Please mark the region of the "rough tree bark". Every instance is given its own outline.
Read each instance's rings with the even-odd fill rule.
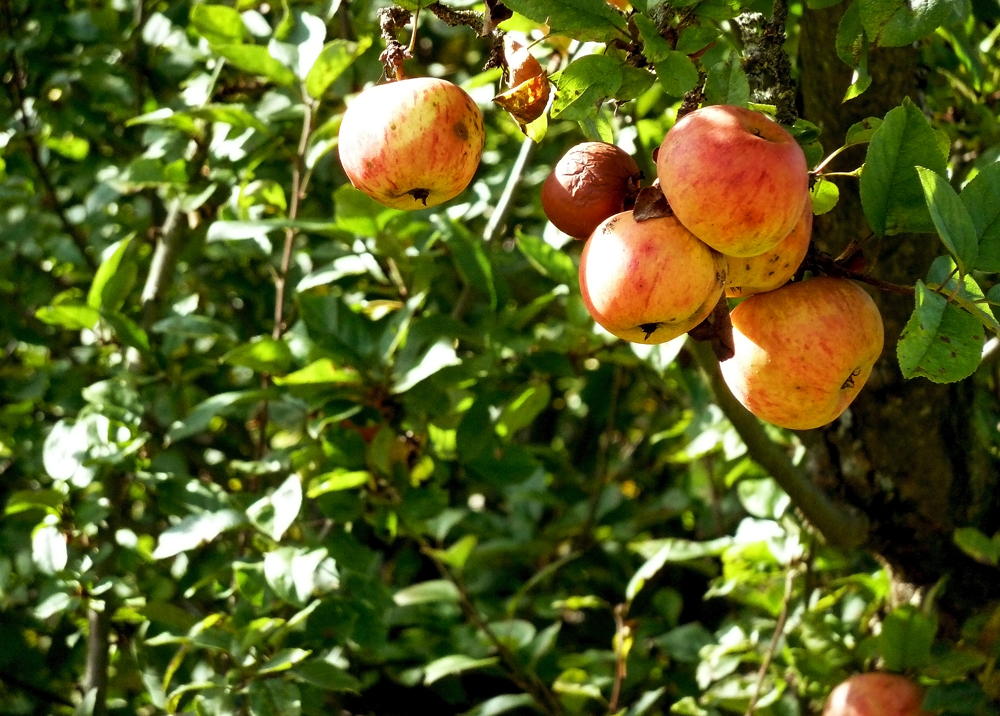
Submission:
[[[952,537],[955,527],[978,524],[988,535],[997,529],[997,466],[974,428],[973,393],[978,376],[951,386],[934,384],[924,379],[902,380],[894,349],[913,308],[913,300],[905,295],[872,291],[886,324],[886,349],[867,386],[844,419],[823,430],[805,434],[813,474],[827,490],[865,511],[872,521],[868,547],[883,558],[892,569],[895,586],[903,590],[930,585],[949,575],[941,607],[956,619],[1000,594],[1000,572],[973,561],[953,545]],[[863,95],[846,103],[841,102],[852,73],[832,52],[843,5],[822,10],[806,10],[801,22],[800,107],[803,116],[822,127],[821,141],[828,152],[841,145],[850,125],[869,116],[881,117],[908,96],[921,107],[921,73],[917,49],[910,47],[872,51],[869,67],[874,83]],[[944,250],[935,234],[871,238],[864,245],[870,272],[884,281],[913,285]],[[871,234],[862,211],[857,179],[840,179],[841,201],[832,212],[815,218],[814,239],[821,250],[836,255],[852,240],[862,240]],[[851,170],[864,161],[864,146],[844,152],[830,168]]]

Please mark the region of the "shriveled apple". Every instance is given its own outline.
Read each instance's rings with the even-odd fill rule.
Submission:
[[[811,199],[808,198],[798,221],[790,234],[771,250],[755,257],[727,257],[727,277],[726,296],[731,298],[744,297],[773,290],[785,284],[796,272],[807,254],[811,238],[813,216]]]
[[[772,249],[791,232],[800,216],[808,194],[807,164],[803,151],[787,131],[762,113],[735,106],[717,105],[700,108],[682,117],[665,135],[657,156],[657,171],[662,190],[680,222],[703,241],[724,254],[737,257],[756,256]]]
[[[576,238],[585,239],[590,236],[600,223],[611,216],[631,207],[626,205],[637,189],[641,173],[637,164],[629,154],[617,146],[602,142],[584,142],[573,147],[563,155],[543,184],[541,195],[542,206],[549,220],[561,231]]]
[[[483,117],[473,99],[455,84],[438,78],[412,78],[372,87],[362,92],[349,104],[340,128],[338,146],[342,167],[353,185],[380,203],[393,208],[413,210],[437,205],[458,195],[469,185],[478,167],[485,140]]]
[[[814,428],[827,424],[843,413],[864,386],[883,348],[884,332],[880,313],[873,300],[858,284],[843,278],[820,277],[752,296],[739,304],[731,313],[736,356],[721,364],[723,376],[734,396],[753,414],[774,425],[799,430]]]
[[[821,716],[931,716],[922,707],[924,692],[920,686],[904,676],[885,673],[872,672],[853,676],[840,684],[830,693]]]
[[[631,212],[621,212],[601,223],[587,242],[581,255],[579,282],[584,303],[597,323],[616,336],[632,342],[653,344],[662,343],[682,335],[707,317],[721,297],[725,280],[725,259],[699,240],[671,216],[636,222]]]

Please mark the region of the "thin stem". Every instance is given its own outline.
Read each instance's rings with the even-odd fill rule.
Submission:
[[[313,107],[307,102],[297,153],[293,162],[292,175],[292,193],[289,208],[289,219],[293,221],[297,219],[300,200],[304,185],[309,181],[308,172],[304,172],[304,159],[312,129]],[[285,292],[291,259],[294,240],[297,233],[295,227],[288,227],[285,233],[285,241],[280,270],[276,280],[276,297],[273,334],[275,340],[280,338],[284,330],[284,320],[283,316]]]
[[[631,646],[631,635],[631,629],[625,621],[629,605],[623,603],[616,606],[614,610],[614,616],[616,625],[615,646],[615,655],[616,659],[614,680],[611,697],[609,702],[608,711],[609,716],[617,712],[622,685],[627,675],[627,659]]]
[[[756,707],[766,675],[785,627],[794,585],[795,569],[789,568],[786,574],[784,595],[780,614],[770,644],[760,668],[754,690],[745,716],[752,716]]]
[[[520,148],[519,153],[509,175],[503,191],[484,231],[483,240],[488,243],[494,239],[509,211],[514,194],[521,181],[529,159],[535,146],[535,142],[529,138],[525,137]]]
[[[716,402],[747,446],[749,456],[767,471],[785,491],[810,524],[814,526],[830,544],[843,547],[856,547],[864,544],[868,537],[868,519],[864,514],[836,503],[791,462],[784,450],[770,439],[758,419],[745,409],[731,393],[723,378],[718,362],[709,344],[689,340],[686,345],[708,380]]]
[[[532,696],[545,714],[552,716],[562,716],[562,706],[556,697],[537,675],[524,669],[509,649],[499,638],[475,607],[462,580],[454,575],[434,554],[432,549],[423,538],[416,536],[422,552],[430,558],[443,578],[453,584],[459,595],[459,604],[463,613],[477,628],[481,630],[496,650],[515,684],[524,691]]]
[[[833,151],[830,155],[829,155],[815,168],[809,173],[815,175],[820,174],[825,167],[834,159],[842,153],[848,147],[843,146]]]
[[[152,258],[149,272],[140,298],[143,311],[143,328],[148,332],[159,317],[162,299],[173,278],[182,241],[180,230],[181,198],[176,196],[169,204],[166,218]]]

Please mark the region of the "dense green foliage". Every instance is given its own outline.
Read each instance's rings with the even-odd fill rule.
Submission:
[[[601,0],[510,0],[501,29],[544,39],[532,48],[559,87],[550,114],[525,129],[490,102],[501,89],[502,68],[485,69],[492,41],[424,9],[407,74],[439,74],[467,88],[485,112],[487,150],[473,186],[445,206],[413,213],[385,209],[349,186],[336,159],[338,122],[352,95],[383,76],[376,2],[0,0],[0,287],[7,310],[0,312],[0,712],[11,714],[237,714],[596,713],[792,716],[817,712],[830,688],[853,672],[876,667],[922,677],[935,712],[995,715],[998,618],[988,604],[962,624],[938,624],[933,589],[919,606],[891,600],[890,575],[868,552],[834,547],[809,526],[733,428],[683,339],[655,347],[626,344],[596,329],[579,296],[575,264],[581,247],[547,225],[537,197],[540,184],[564,150],[587,137],[616,141],[653,177],[652,156],[683,100],[704,79],[706,102],[765,102],[734,19],[747,9],[771,14],[772,0],[636,1],[632,22]],[[853,0],[833,55],[859,69],[847,97],[864,93],[870,47],[918,44],[929,70],[926,93],[842,137],[820,137],[825,147],[870,143],[864,173],[816,182],[817,211],[828,210],[840,192],[859,192],[877,237],[915,231],[942,236],[941,257],[916,284],[917,309],[897,349],[903,375],[957,382],[977,370],[988,333],[1000,329],[987,302],[1000,262],[1000,28],[997,2],[925,0],[919,13],[894,0]],[[968,525],[954,534],[963,550],[996,567],[999,541]],[[798,17],[838,1],[789,2],[787,29],[794,77]],[[817,128],[803,118],[793,128],[814,168],[824,159]],[[769,440],[794,462],[803,454],[798,435],[768,427]],[[455,2],[448,7],[483,13],[483,3]]]

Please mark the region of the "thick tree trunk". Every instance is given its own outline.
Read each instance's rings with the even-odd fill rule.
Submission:
[[[973,428],[973,391],[976,378],[951,386],[934,384],[924,379],[902,380],[895,354],[897,340],[913,309],[913,300],[903,295],[874,291],[873,295],[882,313],[886,332],[885,351],[867,386],[846,416],[828,428],[805,435],[814,473],[826,489],[864,510],[873,523],[868,547],[887,561],[899,585],[928,586],[949,573],[946,600],[955,616],[1000,594],[1000,574],[971,560],[952,544],[955,527],[980,524],[990,533],[997,528],[996,466]],[[840,146],[850,125],[869,116],[881,117],[908,96],[921,107],[918,51],[910,47],[873,51],[869,61],[873,84],[863,95],[844,104],[841,100],[851,80],[851,71],[832,50],[844,5],[822,10],[805,10],[801,25],[800,107],[803,116],[823,128],[821,140],[827,152]],[[864,250],[872,274],[885,281],[912,285],[925,275],[933,259],[944,251],[939,238],[930,234],[867,239]],[[834,211],[816,218],[813,237],[821,250],[836,255],[852,240],[863,240],[871,234],[863,213],[856,179],[839,180],[841,199]],[[832,168],[854,169],[864,160],[864,146],[841,154]]]

